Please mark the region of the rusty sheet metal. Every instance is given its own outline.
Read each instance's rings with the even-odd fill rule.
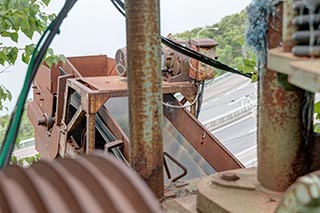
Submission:
[[[68,57],[68,59],[77,70],[78,70],[82,77],[97,76],[107,76],[113,68],[114,64],[113,59],[108,58],[106,55],[98,55],[96,56],[88,56],[72,57]]]
[[[115,59],[111,58],[108,57],[107,60],[107,76],[113,76],[118,75],[115,67],[116,66],[115,63]]]
[[[200,81],[204,80],[211,79],[214,77],[214,68],[194,59],[188,59],[190,60],[188,64],[189,64],[190,68],[189,69],[189,76],[193,79]],[[216,47],[218,45],[217,42],[211,39],[194,39],[189,42],[190,44],[191,49],[192,49],[207,56],[211,58],[217,58]]]
[[[222,171],[240,168],[243,168],[243,166],[217,139],[196,119],[185,109],[179,109],[167,107],[164,107],[164,114],[169,120],[178,130],[191,144],[202,156],[217,172]],[[165,102],[169,101],[172,103],[178,104],[177,100],[169,95],[164,96]]]
[[[48,155],[49,159],[54,160],[56,158],[59,151],[60,132],[60,128],[59,127],[55,125],[52,130],[50,140],[48,143],[47,148],[48,146]],[[43,157],[41,154],[41,158]],[[45,159],[44,157],[43,159]]]
[[[90,77],[78,79],[70,79],[70,84],[75,85],[72,87],[77,87],[80,92],[80,90],[86,93],[106,93],[110,95],[110,97],[121,97],[128,96],[128,79],[124,77],[116,76],[108,76],[103,78],[99,77]],[[179,92],[183,92],[187,96],[191,94],[193,95],[196,89],[191,82],[168,82],[162,81],[162,92],[163,94]]]
[[[174,158],[187,168],[188,172],[186,176],[182,178],[183,181],[187,180],[201,177],[215,173],[215,170],[208,163],[193,147],[186,139],[172,124],[164,115],[163,120],[163,126],[162,130],[163,134],[163,141],[164,151],[175,157]],[[110,115],[120,127],[125,135],[130,136],[128,118],[128,100],[127,96],[122,98],[114,98],[110,99],[105,103],[105,107],[110,113]],[[175,177],[181,174],[181,169],[171,161],[167,161],[171,176]],[[166,184],[169,184],[170,182],[166,175],[164,175]],[[126,143],[124,143],[124,149],[126,149]],[[99,110],[100,116],[105,119],[101,114]]]
[[[56,111],[55,116],[55,120],[57,125],[61,125],[62,116],[63,116],[64,105],[64,101],[65,99],[64,94],[66,89],[66,85],[67,79],[72,78],[75,76],[72,74],[67,74],[69,75],[60,76],[58,79],[58,83],[57,100]]]
[[[130,164],[147,183],[158,198],[164,196],[163,169],[163,156],[162,133],[162,107],[161,78],[162,80],[161,65],[160,20],[160,9],[159,0],[141,0],[137,1],[131,0],[126,0],[126,11],[127,17],[126,21],[127,37],[128,64],[129,112],[130,134]]]
[[[67,74],[72,75],[74,75],[76,77],[82,77],[81,73],[78,71],[70,61],[69,58],[67,58],[65,64],[64,62],[61,66]],[[58,68],[58,66],[54,67],[57,68]]]
[[[48,156],[47,143],[49,140],[50,142],[50,136],[46,130],[46,128],[38,125],[38,117],[39,119],[42,115],[41,109],[39,107],[35,101],[31,101],[33,102],[28,103],[28,107],[27,114],[35,130],[35,146],[37,151],[42,153],[43,156],[46,157]],[[46,143],[43,142],[45,141]]]
[[[3,212],[141,212],[145,213],[162,211],[158,202],[146,184],[134,173],[127,167],[111,157],[100,154],[83,158],[71,159],[61,159],[51,163],[44,161],[37,162],[27,169],[13,165],[9,165],[0,175],[0,211]]]
[[[48,91],[53,91],[53,88],[50,86],[52,85],[51,78],[51,74],[52,76],[51,70],[47,67],[43,65],[41,65],[34,79],[34,84],[36,81],[41,88],[41,90],[44,90],[46,88],[50,90]]]

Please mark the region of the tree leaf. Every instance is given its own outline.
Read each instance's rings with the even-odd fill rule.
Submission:
[[[2,49],[4,50],[0,51],[0,64],[4,65],[4,64],[8,59],[6,52],[8,50],[4,48]]]
[[[10,33],[10,37],[12,41],[17,42],[18,42],[18,33],[14,32],[15,33]]]
[[[314,126],[314,132],[319,133],[320,133],[320,123],[316,123]]]
[[[54,55],[54,52],[52,48],[50,48],[47,50],[47,54],[51,55],[49,56]]]
[[[314,112],[320,114],[320,102],[317,102],[314,106]]]
[[[5,37],[10,37],[11,36],[10,32],[4,32],[0,34],[2,35],[0,36]]]
[[[30,55],[29,55],[25,53],[23,53],[22,56],[22,61],[27,64],[28,64],[30,59]]]
[[[18,54],[18,49],[17,47],[13,47],[13,49],[12,47],[8,55],[9,60],[11,64],[14,64],[17,58]]]
[[[50,0],[42,0],[43,4],[44,3],[47,7],[50,2]]]

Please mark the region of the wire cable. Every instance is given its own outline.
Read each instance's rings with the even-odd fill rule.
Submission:
[[[184,109],[185,108],[190,107],[196,103],[197,102],[200,95],[200,88],[198,88],[197,94],[195,98],[192,102],[187,105],[173,105],[168,102],[163,102],[162,100],[162,104],[168,107],[180,109]]]
[[[124,16],[125,16],[125,12],[124,9],[122,9],[121,5],[120,7],[121,3],[119,6],[119,2],[118,1],[116,2],[115,0],[111,0],[111,1],[118,11]],[[124,4],[123,7],[124,8]]]
[[[59,28],[63,21],[66,17],[68,13],[76,2],[78,0],[66,0],[66,1],[63,7],[56,18],[52,22],[42,35],[33,52],[28,68],[23,87],[16,105],[11,117],[8,129],[7,129],[0,152],[0,169],[2,169],[9,163],[14,147],[15,142],[17,137],[22,115],[23,114],[25,102],[31,85],[39,67],[46,53],[48,48],[56,34],[59,33]],[[41,47],[39,51],[40,45]]]
[[[198,98],[197,106],[196,117],[198,120],[202,106],[204,93],[205,83],[204,79],[201,83],[201,87],[200,94]]]
[[[229,66],[209,57],[202,54],[189,48],[184,46],[169,39],[163,36],[161,36],[161,40],[163,44],[178,52],[191,58],[195,59],[213,67],[229,72],[241,75],[246,77],[251,78],[253,74],[251,73],[247,73],[243,71],[239,70],[237,70]],[[116,4],[122,9],[125,11],[125,8],[124,3],[120,0],[111,0],[111,1],[114,5]],[[125,12],[121,12],[121,13],[125,18],[126,16]],[[116,8],[118,8],[117,5]]]

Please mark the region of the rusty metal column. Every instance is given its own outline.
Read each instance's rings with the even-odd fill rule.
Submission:
[[[258,100],[259,104],[258,113],[258,179],[263,186],[271,190],[278,191],[285,191],[296,179],[307,171],[306,160],[306,148],[304,135],[303,114],[305,91],[294,87],[288,83],[286,79],[279,80],[279,73],[266,68],[259,76],[259,87]],[[288,28],[283,31],[282,38],[285,43],[286,49],[291,46],[292,42],[287,38],[291,38],[290,32],[292,33],[294,29],[287,29],[291,27],[290,21],[292,18],[292,4],[294,0],[284,1],[284,5],[283,17],[283,28]],[[268,42],[269,48],[275,48],[280,44],[281,38],[281,33],[277,32],[269,25],[275,23],[269,23]],[[270,22],[275,19],[270,18]]]
[[[130,144],[130,164],[147,183],[158,198],[162,197],[164,193],[163,168],[162,120],[162,99],[161,84],[162,80],[161,67],[160,15],[160,9],[159,0],[126,0],[126,11],[127,17],[126,21],[127,35],[128,69],[129,105]]]
[[[95,113],[90,113],[88,112],[86,116],[86,122],[87,120],[86,129],[86,154],[88,154],[93,153],[93,152],[95,149],[95,120]]]

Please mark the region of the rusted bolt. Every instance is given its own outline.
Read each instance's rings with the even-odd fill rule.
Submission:
[[[39,92],[34,93],[37,95],[38,95],[42,94]]]
[[[44,116],[38,119],[38,124],[39,126],[43,126],[47,127],[48,132],[53,126],[55,121],[55,118],[53,118],[48,114],[50,113],[45,113],[42,115]]]
[[[46,126],[47,123],[47,119],[44,117],[42,117],[38,119],[38,125],[41,126]]]
[[[220,178],[223,180],[228,181],[235,181],[240,179],[240,177],[233,173],[227,173],[223,174]]]

